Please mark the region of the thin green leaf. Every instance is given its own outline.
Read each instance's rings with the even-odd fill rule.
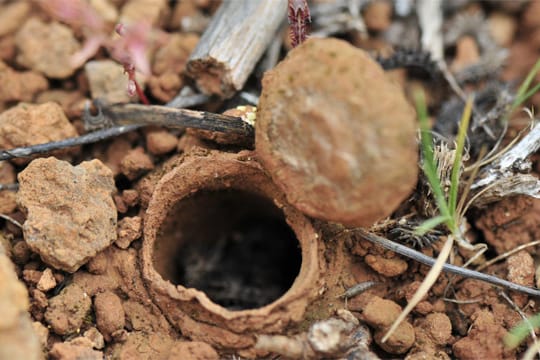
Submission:
[[[519,99],[518,104],[522,104],[528,100],[531,97],[537,93],[540,89],[540,83],[538,84],[537,84],[530,90]]]
[[[521,322],[513,328],[511,330],[504,338],[504,342],[507,347],[511,349],[516,348],[530,333],[530,325],[534,328],[540,327],[540,314],[537,314],[524,321]]]
[[[529,72],[526,78],[520,86],[517,92],[516,97],[512,105],[512,110],[515,110],[524,101],[523,99],[524,95],[528,92],[530,85],[540,70],[540,58],[535,64],[531,70]]]
[[[468,97],[462,116],[458,132],[456,150],[453,163],[451,177],[451,183],[449,191],[449,197],[448,206],[450,214],[453,218],[456,216],[457,196],[458,196],[460,171],[463,152],[471,115],[473,102],[473,97]]]
[[[444,215],[440,215],[429,219],[425,221],[421,224],[414,230],[414,234],[420,236],[424,235],[429,231],[433,229],[439,225],[448,221],[448,217],[442,216]]]

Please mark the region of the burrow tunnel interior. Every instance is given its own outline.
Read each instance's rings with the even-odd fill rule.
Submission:
[[[269,199],[246,191],[226,189],[217,191],[201,191],[183,199],[173,206],[161,228],[155,243],[154,255],[154,266],[163,278],[175,284],[204,291],[212,301],[230,310],[241,310],[258,308],[271,303],[283,295],[292,285],[300,270],[302,258],[298,241],[293,231],[286,222],[283,212]]]

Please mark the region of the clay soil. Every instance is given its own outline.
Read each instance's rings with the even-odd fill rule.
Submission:
[[[204,133],[189,130],[148,127],[104,141],[29,158],[0,161],[0,184],[19,184],[18,189],[0,190],[0,329],[0,359],[235,359],[248,358],[285,359],[299,353],[285,349],[286,356],[256,347],[258,334],[293,336],[307,332],[314,322],[327,319],[346,308],[372,335],[371,356],[386,359],[520,359],[532,339],[513,350],[505,347],[502,338],[525,317],[540,312],[539,299],[470,279],[443,274],[386,344],[380,340],[423,280],[430,268],[384,249],[346,231],[341,225],[305,215],[302,206],[292,206],[251,146],[225,145]],[[126,95],[126,77],[122,68],[103,47],[83,65],[72,66],[66,59],[81,50],[89,31],[74,23],[62,21],[30,0],[0,1],[0,150],[49,142],[85,134],[82,117],[85,100],[105,97],[111,102],[138,101]],[[459,26],[470,28],[444,47],[450,71],[468,78],[463,87],[474,92],[498,80],[497,91],[520,82],[540,56],[540,1],[450,1],[445,11],[446,32],[459,32]],[[90,2],[110,33],[118,21],[149,21],[160,33],[153,48],[149,48],[150,68],[142,83],[152,104],[165,104],[194,80],[183,76],[188,58],[219,6],[218,0],[98,0]],[[499,255],[540,239],[540,200],[517,195],[467,212],[469,240],[489,245],[473,268]],[[349,28],[335,35],[354,46],[385,57],[399,45],[408,46],[410,34],[399,33],[402,21],[389,1],[376,0],[361,9],[368,31],[364,34]],[[453,95],[444,81],[432,77],[426,64],[386,72],[403,90],[411,102],[413,89],[424,88],[433,120]],[[538,246],[531,246],[481,270],[525,286],[539,287]],[[219,112],[250,104],[240,96],[227,100],[211,98],[195,107],[200,110]],[[411,186],[400,184],[396,202],[385,195],[386,202],[402,204],[392,216],[398,219],[426,190],[419,185],[403,201],[403,189]],[[505,142],[509,142],[529,121],[522,115],[511,118]],[[444,239],[436,239],[428,244],[408,244],[435,258]],[[339,296],[354,284],[371,281],[373,286],[347,300]],[[258,96],[262,75],[255,70],[245,88]],[[494,66],[489,50],[509,51],[503,67]],[[313,358],[341,358],[347,351],[327,354],[311,350],[299,354]],[[450,261],[462,266],[473,254],[456,248]],[[281,59],[292,49],[283,26]],[[535,154],[532,172],[540,174],[540,162]],[[378,194],[360,194],[375,205]],[[467,66],[483,63],[472,76]],[[538,93],[527,105],[540,106]],[[487,36],[474,37],[482,30]]]

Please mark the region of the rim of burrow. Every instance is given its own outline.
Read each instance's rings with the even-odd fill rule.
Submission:
[[[277,187],[255,159],[255,152],[245,151],[235,154],[212,151],[205,155],[186,156],[181,164],[164,175],[156,185],[144,217],[143,242],[141,251],[142,273],[154,301],[171,323],[186,336],[213,344],[218,347],[245,348],[254,345],[256,333],[281,332],[289,324],[301,322],[307,307],[318,295],[323,285],[323,261],[319,258],[323,245],[319,235],[307,217],[287,203],[285,196]],[[271,200],[283,213],[285,220],[294,233],[299,244],[301,252],[301,263],[298,275],[289,289],[276,300],[259,308],[240,310],[229,310],[211,300],[203,291],[174,284],[164,279],[154,267],[154,250],[160,229],[170,211],[178,202],[199,191],[217,191],[226,189],[240,190],[258,195]]]

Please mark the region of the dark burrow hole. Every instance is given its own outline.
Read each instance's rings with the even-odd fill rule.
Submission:
[[[178,202],[169,213],[156,240],[154,266],[164,279],[188,288],[195,288],[205,292],[212,301],[230,310],[238,310],[259,308],[272,302],[282,296],[292,285],[299,272],[302,259],[299,244],[294,233],[287,223],[281,210],[275,206],[271,200],[252,193],[236,190],[221,190],[209,192],[199,192]]]

